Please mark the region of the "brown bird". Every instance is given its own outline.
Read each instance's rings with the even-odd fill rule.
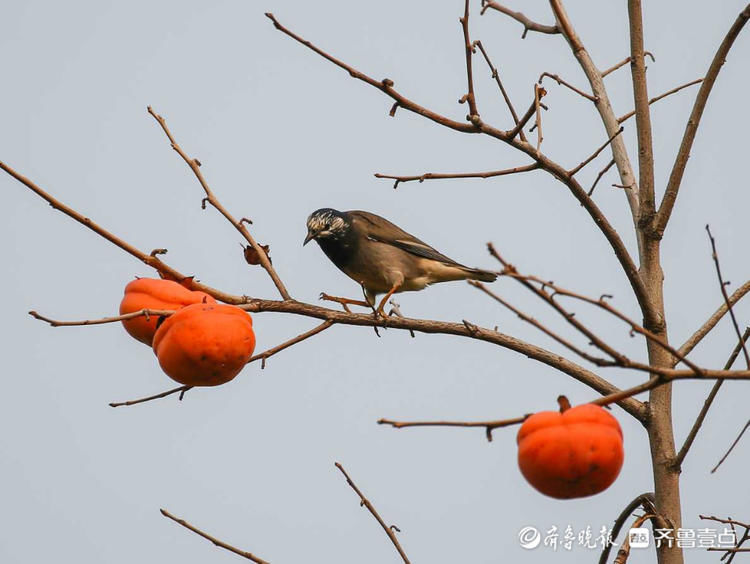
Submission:
[[[364,290],[366,301],[322,295],[323,298],[341,303],[374,307],[377,294],[385,294],[377,308],[377,312],[384,316],[384,306],[394,293],[421,290],[434,283],[468,279],[492,282],[496,280],[497,274],[491,271],[468,267],[456,262],[382,217],[365,211],[340,211],[329,208],[322,208],[312,213],[307,220],[308,232],[303,245],[314,239],[328,257],[341,271],[361,285]]]

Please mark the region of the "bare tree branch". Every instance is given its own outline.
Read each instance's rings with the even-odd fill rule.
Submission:
[[[643,24],[641,0],[628,0],[629,27],[630,31],[631,63],[630,61],[635,107],[637,128],[639,176],[639,195],[640,201],[638,225],[650,225],[655,212],[653,149],[653,143],[644,56],[643,37]]]
[[[654,224],[654,230],[659,236],[663,234],[672,212],[682,180],[692,146],[708,99],[720,71],[735,40],[747,22],[750,18],[750,4],[748,4],[738,16],[720,45],[711,63],[698,92],[691,113],[689,117],[676,159],[673,166],[664,196],[660,205]]]
[[[331,327],[334,323],[331,321],[324,321],[323,323],[310,330],[269,349],[250,358],[247,364],[253,363],[258,360],[262,360],[261,369],[265,369],[266,360],[279,352],[311,337]],[[123,402],[115,402],[108,404],[112,407],[128,406],[135,405],[166,397],[175,393],[181,392],[180,399],[181,401],[185,392],[191,389],[193,386],[182,386],[161,393],[135,400],[131,400]]]
[[[348,484],[356,493],[360,499],[360,505],[365,507],[377,521],[390,539],[405,564],[410,564],[409,560],[406,554],[398,540],[395,534],[393,526],[388,526],[384,521],[370,501],[363,494],[353,481],[340,463],[335,462],[335,465],[344,476]]]
[[[49,203],[52,208],[60,211],[136,258],[148,266],[155,269],[165,277],[172,280],[181,281],[187,279],[188,277],[161,261],[158,257],[158,253],[147,254],[108,231],[77,211],[61,202],[42,189],[29,179],[17,172],[0,160],[0,168]],[[247,300],[243,297],[239,298],[225,292],[191,280],[191,288],[203,291],[226,303],[243,303]]]
[[[589,82],[593,96],[597,99],[595,106],[600,116],[608,136],[613,136],[620,126],[613,109],[601,74],[574,28],[565,10],[561,0],[550,0],[550,5],[563,35],[570,47],[573,54],[578,61]],[[639,199],[637,181],[623,140],[620,135],[613,140],[612,147],[613,155],[620,177],[621,185],[633,187],[625,192],[634,222],[637,223],[639,208]],[[658,321],[654,305],[638,301],[644,312],[645,317],[650,320]]]
[[[750,369],[750,355],[749,355],[737,320],[726,290],[727,283],[724,282],[721,271],[714,237],[711,232],[709,225],[706,225],[706,229],[710,242],[712,250],[712,258],[714,262],[721,292],[728,310],[737,336],[739,340],[739,344],[742,346],[742,350],[748,369]]]
[[[685,342],[678,350],[682,356],[688,355],[718,323],[729,310],[729,305],[733,306],[750,291],[750,280],[734,291],[727,301],[721,304],[711,317],[698,329]]]
[[[515,139],[520,125],[524,125],[537,109],[536,100],[525,116],[513,130],[503,131],[483,122],[478,116],[473,116],[470,124],[458,122],[434,112],[406,98],[394,89],[393,81],[389,79],[378,81],[335,58],[313,44],[281,25],[272,13],[265,14],[278,30],[310,49],[335,65],[347,71],[349,75],[378,89],[396,101],[400,107],[418,114],[445,127],[466,133],[481,133],[504,142],[532,157],[540,166],[566,185],[576,199],[581,203],[610,244],[628,279],[649,325],[659,323],[660,317],[657,313],[633,260],[619,235],[603,213],[576,180],[568,175],[565,169],[541,153],[533,145]],[[612,114],[615,126],[610,135],[620,128]]]
[[[749,419],[743,428],[728,450],[725,454],[711,471],[711,473],[715,473],[728,457],[729,456],[744,434],[750,426],[750,421]]]
[[[180,392],[180,399],[182,399],[184,393],[191,389],[191,386],[184,385],[154,395],[134,400],[130,400],[122,402],[113,402],[109,403],[109,406],[114,408],[124,406],[130,406],[139,404],[166,397]]]
[[[615,71],[631,61],[631,57],[628,57],[611,67],[601,72],[602,78]],[[647,56],[651,58],[652,62],[655,62],[655,58],[652,53],[648,51],[644,51],[644,56]]]
[[[528,415],[509,419],[478,422],[450,421],[398,421],[381,418],[376,422],[380,425],[389,425],[395,429],[414,427],[450,427],[473,428],[478,427],[485,428],[487,440],[492,442],[492,431],[496,429],[523,423]]]
[[[465,47],[467,86],[466,100],[469,106],[469,111],[471,116],[479,116],[474,89],[472,65],[472,57],[474,50],[470,37],[469,28],[470,4],[469,0],[465,0],[465,8],[463,17],[460,20],[464,37]]]
[[[575,87],[561,78],[556,74],[552,74],[544,71],[538,80],[538,82],[541,86],[545,77],[548,77],[556,81],[560,85],[566,86],[566,87],[575,92],[581,96],[595,103],[597,98]]]
[[[292,299],[272,265],[266,253],[251,235],[242,220],[237,221],[218,200],[208,185],[200,169],[201,164],[196,158],[191,158],[184,152],[171,133],[167,126],[165,119],[159,115],[149,106],[148,111],[161,127],[170,142],[172,149],[177,152],[193,172],[200,183],[206,195],[203,205],[207,202],[223,215],[243,236],[256,252],[261,265],[266,271],[272,280],[282,298],[286,300]]]
[[[251,561],[257,564],[270,564],[268,561],[264,560],[249,552],[241,550],[218,539],[206,533],[182,519],[176,517],[164,509],[160,509],[161,514],[165,517],[177,523],[183,527],[200,536],[217,546]]]
[[[602,76],[572,25],[560,0],[549,0],[562,34],[589,81],[593,95],[596,99],[595,106],[600,116],[608,136],[613,136],[620,127],[610,101]],[[630,188],[625,191],[634,224],[637,229],[640,210],[638,184],[622,136],[616,136],[611,145],[613,157],[620,177],[621,185]],[[635,284],[628,276],[644,317],[644,326],[649,327],[660,327],[663,323],[663,318],[655,301],[649,292],[645,290],[645,284],[642,279],[639,283],[644,285],[644,295],[639,298],[639,284]],[[635,229],[642,266],[645,258],[644,240],[640,230]],[[626,273],[628,268],[623,266]]]
[[[139,317],[146,317],[146,321],[151,316],[157,317],[164,316],[170,316],[175,312],[171,310],[159,310],[143,309],[138,311],[116,316],[94,319],[75,321],[68,321],[54,320],[46,317],[34,311],[27,312],[34,318],[48,323],[51,327],[76,326],[83,326],[104,324],[128,320]]]
[[[540,24],[531,20],[520,12],[515,12],[500,4],[491,0],[482,0],[482,6],[481,15],[483,15],[487,9],[491,8],[509,16],[519,22],[524,26],[524,31],[521,38],[526,38],[528,31],[534,31],[546,34],[557,34],[561,32],[557,25],[548,25]]]
[[[708,520],[730,525],[731,529],[734,533],[736,540],[736,526],[742,527],[745,529],[744,533],[740,539],[736,541],[734,548],[728,549],[717,547],[711,547],[706,550],[710,551],[718,551],[726,553],[721,558],[722,562],[726,557],[726,564],[731,564],[731,563],[738,552],[750,552],[750,549],[744,549],[740,547],[747,541],[750,540],[750,525],[734,519],[723,519],[713,516],[698,515],[701,520]]]
[[[695,439],[716,396],[724,381],[723,379],[717,379],[706,400],[683,444],[675,458],[673,465],[676,470],[680,471],[685,458]],[[725,370],[731,369],[737,357],[750,336],[750,327],[747,327],[742,337],[742,341],[738,342],[724,366]]]
[[[696,79],[687,83],[683,84],[668,91],[664,92],[664,93],[649,100],[649,105],[653,104],[690,86],[695,85],[700,83],[704,80],[702,79]],[[616,119],[619,123],[623,123],[635,114],[635,109],[623,115]]]
[[[489,342],[500,345],[535,359],[559,370],[590,386],[602,395],[614,392],[618,389],[594,373],[555,353],[492,330],[480,328],[470,329],[464,324],[433,321],[390,318],[387,322],[387,326],[427,333],[436,333],[445,332],[449,334],[460,335]],[[191,280],[191,287],[205,292],[223,302],[238,305],[245,305],[246,311],[272,311],[298,314],[343,324],[373,327],[385,324],[384,320],[376,320],[370,315],[341,312],[292,300],[285,301],[261,300],[253,299],[247,296],[235,296],[200,283]],[[55,209],[59,209],[69,216],[148,265],[176,280],[184,280],[186,276],[163,262],[155,256],[148,255],[99,226],[73,209],[61,203],[28,179],[17,173],[0,161],[0,167],[51,204]],[[633,404],[628,404],[623,408],[637,418],[644,416],[638,406]]]
[[[603,144],[589,157],[578,165],[569,171],[569,173],[572,177],[584,167],[596,158],[606,147],[610,145],[615,138],[624,130],[621,126],[617,132],[613,135]],[[593,191],[593,186],[589,194],[590,195]],[[605,171],[609,168],[609,164]],[[596,184],[595,182],[594,188]]]
[[[527,414],[520,417],[499,420],[485,421],[400,421],[382,418],[377,421],[378,424],[385,424],[397,429],[417,427],[447,427],[470,428],[484,428],[488,442],[492,440],[492,431],[496,429],[523,423],[531,414]],[[665,379],[658,376],[637,386],[598,398],[588,403],[594,405],[605,406],[621,402],[635,395],[668,383]]]
[[[537,129],[537,139],[536,150],[538,154],[543,140],[541,114],[540,101],[543,96],[546,95],[546,90],[538,84],[534,84],[535,100],[535,111],[536,121],[535,126]]]
[[[615,164],[615,160],[613,158],[598,174],[592,186],[588,192],[589,197],[591,197],[596,187],[600,180],[609,169]]]
[[[551,330],[534,318],[527,315],[500,296],[488,288],[481,282],[471,280],[467,282],[474,287],[480,290],[511,311],[522,320],[530,324],[540,330],[548,336],[574,353],[584,359],[600,367],[613,366],[617,364],[616,360],[608,360],[590,355],[566,339]],[[609,356],[615,356],[614,352]],[[605,353],[609,353],[605,349]]]
[[[549,281],[542,280],[535,276],[520,274],[517,269],[500,255],[492,243],[488,243],[489,253],[500,262],[505,269],[499,275],[512,277],[548,304],[556,311],[570,324],[589,339],[591,343],[613,359],[618,366],[651,372],[660,373],[657,368],[633,361],[607,344],[593,332],[576,319],[574,314],[563,308],[554,298],[559,295],[567,297],[593,305],[605,311],[629,325],[632,331],[641,335],[675,357],[680,354],[663,339],[647,329],[643,327],[609,304],[605,298],[612,297],[604,294],[598,299],[591,298],[563,288]],[[699,367],[683,356],[679,358],[699,376],[705,374],[705,370]],[[482,286],[476,282],[471,282],[477,287]]]
[[[381,179],[391,179],[395,180],[393,188],[396,189],[399,183],[417,181],[421,183],[426,180],[439,179],[474,178],[481,178],[483,179],[537,170],[541,167],[537,162],[532,164],[501,170],[482,172],[456,173],[433,173],[429,172],[421,175],[401,176],[378,173],[373,174],[375,177]]]
[[[261,369],[265,368],[267,359],[281,351],[322,332],[331,327],[334,323],[333,321],[327,320],[314,328],[265,351],[250,358],[248,364],[260,359],[261,361]]]
[[[510,98],[505,89],[501,80],[500,79],[498,70],[492,63],[483,45],[479,39],[473,43],[478,47],[491,71],[491,77],[494,78],[497,84],[509,110],[513,119],[515,125],[519,124],[519,119]],[[521,129],[518,134],[523,142],[527,141],[525,134]]]

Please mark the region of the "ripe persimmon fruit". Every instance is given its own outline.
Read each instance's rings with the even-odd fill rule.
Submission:
[[[252,320],[249,314],[236,306],[214,303],[199,303],[186,306],[167,318],[158,328],[153,338],[153,349],[164,372],[174,380],[182,384],[192,386],[216,386],[232,380],[244,367],[253,355],[255,340]]]
[[[132,313],[143,309],[162,310],[177,310],[187,305],[198,303],[217,303],[214,298],[201,291],[192,291],[177,282],[169,280],[145,278],[140,278],[130,282],[125,288],[124,295],[120,305],[120,314]],[[139,341],[151,346],[157,328],[158,318],[154,316],[147,317],[141,316],[121,322],[125,329],[130,335]]]
[[[608,411],[597,405],[587,404],[565,409],[565,405],[570,406],[566,399],[564,404],[561,400],[561,412],[546,411],[533,414],[526,419],[517,436],[519,469],[528,482],[541,493],[559,499],[568,499],[590,496],[604,491],[615,481],[622,467],[624,459],[623,436],[618,422]]]

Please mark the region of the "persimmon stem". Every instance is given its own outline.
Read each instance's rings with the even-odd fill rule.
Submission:
[[[562,395],[558,396],[557,401],[559,406],[559,410],[561,414],[571,408],[571,406],[570,402],[566,396],[565,395]]]

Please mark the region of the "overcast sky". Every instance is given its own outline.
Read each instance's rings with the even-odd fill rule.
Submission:
[[[621,476],[609,490],[592,498],[560,502],[542,496],[525,483],[516,466],[515,427],[497,431],[489,444],[480,430],[421,429],[397,431],[375,425],[377,418],[485,420],[553,408],[560,392],[580,404],[596,393],[546,366],[490,344],[448,337],[337,327],[270,359],[264,372],[254,363],[229,385],[115,410],[107,402],[149,395],[175,386],[160,370],[151,350],[130,338],[119,325],[54,329],[26,315],[29,309],[60,319],[98,318],[116,313],[126,282],[154,272],[49,206],[7,175],[2,175],[1,291],[6,301],[0,327],[4,380],[0,443],[0,562],[236,562],[240,560],[159,516],[159,507],[275,564],[313,562],[398,563],[398,555],[332,464],[340,461],[398,534],[413,562],[583,562],[599,557],[590,549],[523,551],[516,536],[523,526],[580,530],[608,525],[633,496],[653,488],[645,431],[618,407],[613,410],[625,430],[626,460]],[[170,265],[229,292],[274,298],[275,290],[263,271],[243,263],[238,234],[213,210],[200,210],[201,188],[145,109],[149,104],[166,118],[183,149],[203,162],[203,172],[217,195],[237,217],[251,216],[256,239],[270,245],[274,265],[296,299],[315,302],[320,292],[356,296],[359,290],[313,244],[302,248],[306,216],[316,208],[362,209],[382,214],[458,261],[493,269],[484,244],[491,240],[518,268],[589,294],[614,293],[616,306],[637,317],[635,301],[606,241],[564,186],[541,171],[491,180],[432,181],[392,187],[373,172],[409,174],[490,170],[526,164],[528,159],[494,140],[452,132],[402,110],[389,118],[390,100],[276,31],[262,13],[272,10],[282,23],[377,79],[388,77],[413,100],[461,121],[468,110],[456,102],[466,91],[459,2],[345,2],[341,0],[263,2],[28,1],[4,3],[0,39],[0,159],[94,220],[145,251],[166,246]],[[750,278],[747,256],[747,108],[737,101],[750,89],[747,72],[750,38],[746,30],[731,52],[707,107],[663,248],[670,339],[679,346],[721,301],[704,226],[711,223],[730,288]],[[716,475],[708,473],[748,419],[746,381],[725,385],[683,467],[684,527],[705,527],[698,513],[748,519],[750,442],[746,439]],[[701,76],[744,1],[731,0],[707,7],[700,2],[651,2],[645,6],[646,46],[657,58],[647,66],[651,96]],[[562,37],[533,34],[521,41],[522,26],[493,11],[480,18],[478,0],[472,2],[472,36],[486,45],[519,111],[529,106],[538,74],[548,70],[588,90],[584,77]],[[406,316],[473,321],[556,350],[555,344],[464,283],[450,283],[397,297]],[[550,81],[542,149],[552,158],[572,168],[607,138],[590,102]],[[600,69],[626,57],[628,42],[625,2],[568,2],[570,16]],[[653,106],[657,189],[661,196],[696,90],[688,89]],[[254,316],[259,352],[312,327],[314,320],[270,313]],[[475,57],[477,98],[484,121],[508,129],[509,116],[481,58]],[[624,196],[609,173],[594,196],[634,252],[632,227]],[[677,441],[680,445],[711,385],[685,381],[675,391]],[[578,307],[579,315],[633,358],[645,359],[643,342],[606,318]],[[720,368],[735,343],[726,319],[692,355],[696,362]],[[558,319],[507,279],[493,288],[552,326],[562,328]],[[627,67],[606,79],[618,115],[632,109]],[[512,4],[540,22],[553,23],[546,1]],[[621,387],[643,381],[641,373],[599,372]],[[604,153],[578,176],[587,187],[609,158]],[[714,562],[717,556],[693,549],[688,562]],[[627,122],[624,136],[635,158],[634,121]],[[631,562],[653,562],[651,551],[633,554]],[[736,309],[743,327],[750,312],[746,302]]]

